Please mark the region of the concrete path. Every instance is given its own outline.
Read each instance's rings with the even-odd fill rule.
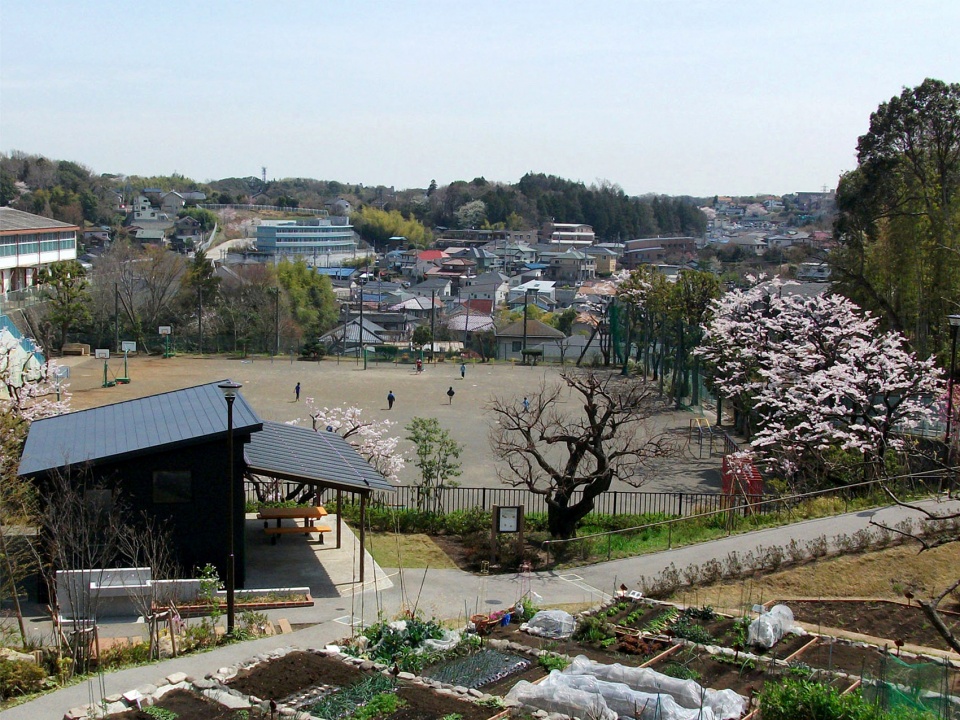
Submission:
[[[569,571],[490,576],[478,576],[454,570],[425,570],[387,571],[391,587],[373,585],[360,594],[323,598],[312,608],[282,613],[293,623],[316,623],[296,632],[224,647],[208,652],[108,674],[102,678],[103,695],[124,692],[156,681],[176,671],[197,677],[246,660],[259,653],[285,646],[305,648],[320,647],[349,635],[351,621],[373,622],[380,613],[390,617],[405,608],[422,610],[428,616],[463,619],[465,615],[506,608],[529,590],[538,594],[544,606],[572,603],[599,604],[622,583],[633,589],[640,575],[653,576],[672,564],[680,570],[692,563],[702,564],[711,559],[723,561],[730,552],[744,553],[775,545],[786,546],[792,539],[802,543],[823,536],[833,543],[839,537],[870,527],[871,520],[893,525],[907,518],[920,519],[918,512],[897,506],[808,521],[731,537],[693,546],[588,566]],[[99,679],[54,692],[0,714],[1,720],[32,720],[60,718],[66,710],[101,698]],[[960,511],[960,501],[927,501],[922,506],[938,511]]]

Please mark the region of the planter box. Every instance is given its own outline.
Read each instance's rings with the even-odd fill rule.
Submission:
[[[293,591],[288,591],[291,595],[295,594],[305,596],[305,599],[293,599],[285,600],[281,598],[272,601],[254,602],[245,601],[244,597],[261,597],[267,594],[275,594],[279,591],[236,591],[235,600],[235,609],[239,612],[289,608],[314,607],[314,600],[306,588],[298,588]],[[210,604],[204,603],[189,603],[177,606],[180,617],[198,617],[210,614]],[[222,612],[226,611],[225,591],[219,591],[218,595],[219,607]]]

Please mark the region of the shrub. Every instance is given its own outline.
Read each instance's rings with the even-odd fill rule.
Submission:
[[[874,720],[878,715],[875,708],[866,703],[859,694],[841,695],[836,688],[807,680],[785,678],[781,683],[766,683],[760,695],[760,711],[764,720],[808,720],[813,717],[822,720]]]
[[[24,695],[36,692],[42,689],[46,674],[43,668],[35,663],[26,661],[1,659],[0,664],[0,698],[5,699],[20,695]]]

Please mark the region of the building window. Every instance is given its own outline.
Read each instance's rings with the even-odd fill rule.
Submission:
[[[153,503],[158,504],[165,504],[188,503],[192,501],[192,477],[190,471],[153,471]]]
[[[521,352],[522,350],[522,341],[513,341],[512,344],[512,352]]]

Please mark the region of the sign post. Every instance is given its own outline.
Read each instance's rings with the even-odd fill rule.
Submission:
[[[495,564],[498,559],[499,551],[498,535],[503,534],[515,534],[517,539],[517,549],[518,557],[523,557],[524,519],[523,505],[511,506],[499,506],[495,505],[492,509],[491,550],[491,564]]]

